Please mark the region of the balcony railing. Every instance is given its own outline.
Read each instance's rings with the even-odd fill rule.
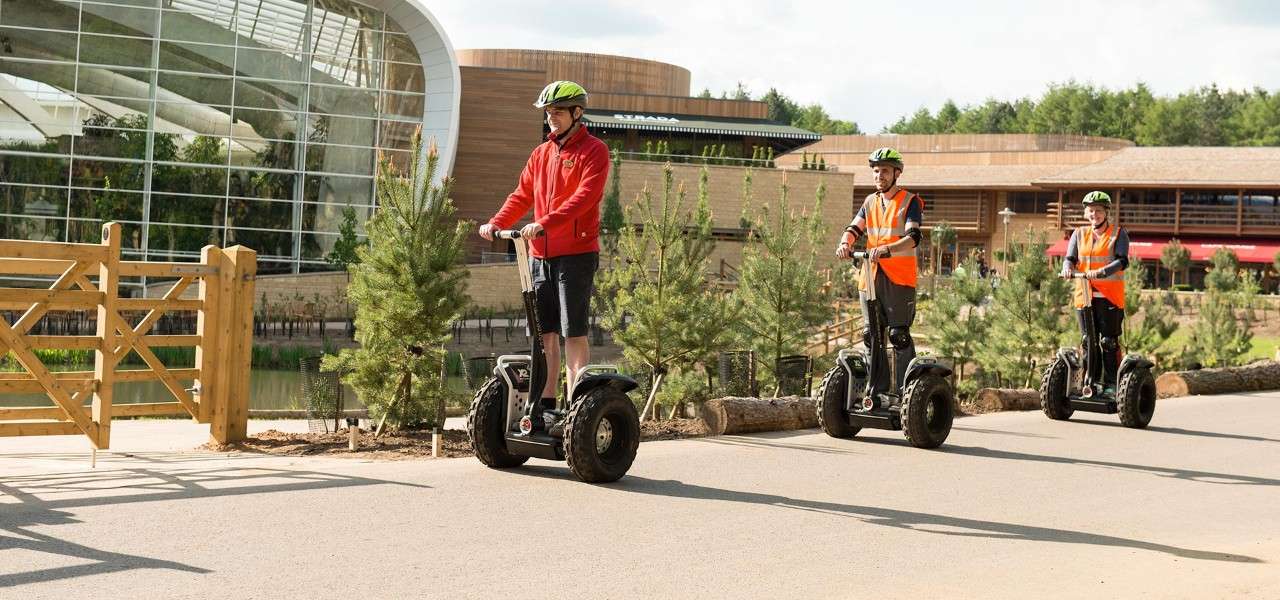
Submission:
[[[634,161],[684,164],[715,165],[727,166],[748,167],[763,169],[776,167],[775,160],[728,157],[674,154],[665,154],[638,152],[625,152],[614,152],[624,160]],[[826,170],[831,171],[835,170],[834,166],[828,166]]]
[[[1183,204],[1180,209],[1172,204],[1151,205],[1143,204],[1121,204],[1118,209],[1119,221],[1127,227],[1136,231],[1167,233],[1181,232],[1192,233],[1280,233],[1280,207],[1268,206],[1204,205]],[[1073,228],[1084,223],[1079,206],[1073,203],[1067,206],[1061,220],[1063,229]],[[1050,205],[1048,217],[1056,225],[1059,220],[1058,213],[1064,209],[1055,202]]]

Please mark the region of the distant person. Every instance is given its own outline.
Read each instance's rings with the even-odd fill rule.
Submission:
[[[554,81],[543,89],[533,106],[543,111],[550,132],[543,143],[534,149],[515,188],[493,219],[479,227],[479,236],[491,242],[496,231],[513,227],[532,207],[535,220],[522,228],[520,234],[530,242],[532,279],[537,296],[538,318],[545,352],[548,377],[541,394],[543,409],[555,409],[559,385],[560,343],[563,335],[568,379],[571,383],[589,360],[588,334],[591,297],[599,261],[600,206],[610,166],[609,151],[605,143],[590,134],[582,119],[589,96],[583,87],[571,81]],[[533,419],[535,428],[542,427],[543,419]]]

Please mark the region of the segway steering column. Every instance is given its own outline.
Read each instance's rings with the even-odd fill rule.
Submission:
[[[496,237],[512,241],[515,247],[519,274],[528,330],[532,339],[530,374],[527,402],[521,424],[522,432],[527,433],[532,430],[534,418],[541,419],[542,415],[534,413],[541,408],[541,399],[542,389],[547,379],[546,359],[541,338],[542,332],[537,316],[537,299],[533,284],[528,249],[529,242],[521,234],[519,230],[501,230],[496,233]]]

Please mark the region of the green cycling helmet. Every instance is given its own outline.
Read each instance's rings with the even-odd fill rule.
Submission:
[[[900,171],[904,170],[904,164],[902,155],[895,149],[888,147],[882,147],[874,151],[869,155],[868,160],[869,166],[874,167],[878,165],[889,165],[894,167]]]
[[[1107,193],[1100,191],[1092,191],[1085,195],[1082,202],[1084,206],[1098,205],[1106,208],[1110,208],[1112,204],[1111,198]]]
[[[577,83],[562,80],[550,83],[543,89],[534,105],[535,108],[542,109],[549,107],[571,107],[575,106],[586,109],[588,96],[586,90]]]

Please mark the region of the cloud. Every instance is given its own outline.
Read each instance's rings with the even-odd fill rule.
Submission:
[[[834,117],[858,121],[864,131],[875,131],[924,105],[934,110],[949,98],[964,106],[995,98],[1039,97],[1050,83],[1074,80],[1117,89],[1145,81],[1156,94],[1174,94],[1211,83],[1234,88],[1280,88],[1280,9],[1261,1],[1172,0],[1159,4],[1122,0],[1084,0],[1055,4],[1006,1],[975,3],[941,1],[799,3],[752,0],[737,1],[559,2],[540,6],[508,2],[436,0],[431,5],[457,47],[526,47],[619,54],[673,63],[691,69],[693,94],[706,87],[717,93],[743,82],[758,95],[773,86],[802,103],[822,103]]]

